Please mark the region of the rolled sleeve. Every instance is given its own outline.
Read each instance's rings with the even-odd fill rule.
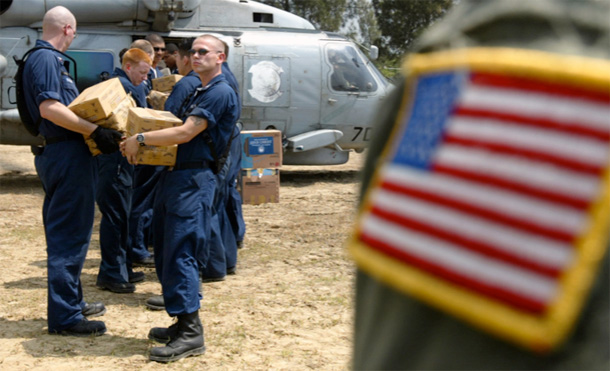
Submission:
[[[39,105],[44,101],[50,99],[51,99],[59,101],[61,100],[61,96],[57,92],[51,91],[47,91],[45,92],[41,92],[41,93],[37,95],[36,100],[37,105]]]
[[[39,105],[44,101],[49,99],[53,99],[58,101],[62,100],[61,94],[62,86],[60,78],[61,75],[58,73],[57,58],[51,53],[38,53],[36,58],[32,58],[32,66],[31,70],[33,74],[32,82],[34,86],[34,91],[37,92],[36,96],[36,104]]]
[[[208,128],[210,128],[216,126],[216,120],[213,114],[207,110],[200,107],[198,107],[194,109],[189,113],[189,116],[195,116],[201,118],[205,118],[208,123]]]

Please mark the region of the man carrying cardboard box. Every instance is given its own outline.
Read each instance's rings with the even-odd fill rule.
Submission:
[[[178,45],[177,56],[175,59],[179,74],[185,76],[175,84],[170,94],[165,103],[165,110],[177,115],[182,105],[195,90],[197,88],[201,86],[201,81],[198,74],[193,69],[190,62],[190,56],[189,51],[192,45],[193,39],[185,39]]]
[[[48,331],[52,334],[79,336],[101,335],[107,330],[103,321],[88,321],[86,317],[104,314],[105,308],[102,303],[87,304],[83,299],[80,276],[87,252],[93,227],[95,188],[97,177],[95,162],[84,140],[83,135],[90,135],[103,153],[111,153],[119,150],[117,141],[122,136],[119,132],[109,129],[105,129],[79,117],[66,106],[76,98],[79,92],[66,67],[62,56],[58,51],[65,52],[76,36],[77,23],[73,14],[66,7],[58,6],[47,11],[42,22],[42,39],[36,41],[36,47],[44,47],[32,53],[26,62],[23,77],[25,100],[29,114],[35,121],[40,120],[40,133],[45,139],[45,146],[36,154],[35,165],[45,191],[43,210],[43,219],[47,244],[48,298]]]
[[[144,280],[144,272],[133,272],[131,264],[127,257],[127,251],[129,247],[129,220],[133,190],[133,165],[129,164],[119,151],[111,154],[103,154],[98,156],[99,176],[96,198],[102,217],[100,224],[100,239],[101,261],[96,283],[97,287],[116,293],[131,293],[135,291],[135,283]],[[131,93],[138,107],[146,107],[146,97],[142,82],[146,80],[152,62],[148,54],[139,49],[131,48],[123,55],[121,68],[116,68],[112,77],[118,77],[126,93]]]
[[[205,230],[209,225],[216,185],[216,176],[210,167],[215,160],[208,140],[213,144],[217,153],[221,153],[227,145],[231,132],[239,114],[237,96],[222,74],[221,67],[225,57],[222,41],[211,35],[203,35],[195,40],[190,51],[193,69],[199,74],[202,85],[180,114],[185,123],[180,126],[135,135],[126,139],[121,145],[121,150],[131,164],[136,162],[139,145],[166,145],[179,144],[176,164],[171,170],[162,173],[155,201],[154,216],[155,237],[154,242],[156,269],[162,287],[166,311],[171,316],[177,316],[178,322],[167,328],[153,328],[149,333],[149,338],[166,343],[165,347],[151,348],[150,359],[161,362],[169,362],[193,355],[203,354],[205,350],[202,327],[198,312],[200,307],[199,280],[199,267],[209,240],[209,232]]]
[[[133,183],[132,207],[129,224],[130,228],[130,247],[129,259],[133,262],[134,266],[143,266],[150,267],[155,265],[152,256],[147,247],[152,244],[151,237],[150,225],[152,218],[152,202],[156,184],[163,167],[157,166],[139,165],[134,168]],[[129,48],[137,48],[146,52],[153,61],[155,57],[155,50],[152,44],[147,40],[143,39],[139,39],[132,42]],[[142,84],[148,99],[151,97],[152,85],[151,80],[157,77],[157,71],[151,66],[146,79]]]

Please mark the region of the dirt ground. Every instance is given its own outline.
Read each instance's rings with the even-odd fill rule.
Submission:
[[[237,274],[221,282],[204,284],[204,296],[200,313],[204,326],[207,351],[203,356],[189,358],[167,365],[148,361],[149,348],[160,345],[146,339],[150,327],[171,325],[171,319],[166,313],[147,310],[144,305],[146,298],[160,293],[160,285],[152,268],[142,268],[147,278],[133,294],[115,294],[94,287],[100,261],[98,228],[100,215],[96,216],[92,240],[81,278],[86,301],[103,301],[109,311],[102,318],[109,330],[104,336],[87,338],[54,336],[47,333],[46,314],[47,291],[45,242],[41,214],[44,195],[28,147],[0,146],[0,370],[110,370],[158,369],[215,370],[341,370],[349,368],[352,342],[354,266],[343,245],[352,225],[358,193],[359,176],[365,155],[354,153],[346,165],[322,167],[284,167],[281,171],[280,203],[244,206],[247,231],[244,247],[239,253]]]

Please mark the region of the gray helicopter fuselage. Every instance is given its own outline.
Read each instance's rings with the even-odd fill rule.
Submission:
[[[78,85],[81,90],[102,80],[105,74],[110,74],[119,63],[119,52],[134,40],[153,32],[159,34],[169,43],[209,33],[217,36],[229,45],[228,63],[239,83],[242,102],[241,122],[244,130],[278,129],[285,138],[284,164],[319,165],[345,163],[351,150],[363,151],[372,135],[375,120],[373,113],[377,104],[388,92],[391,86],[354,43],[342,36],[317,30],[306,20],[289,13],[251,1],[225,0],[201,0],[177,1],[170,7],[162,0],[81,1],[57,0],[51,6],[64,5],[74,13],[78,22],[78,36],[66,52],[76,60]],[[13,2],[0,16],[0,69],[1,83],[0,144],[37,144],[42,140],[28,135],[17,114],[14,77],[17,68],[12,56],[21,57],[41,35],[41,21],[46,9],[42,0],[22,0]]]

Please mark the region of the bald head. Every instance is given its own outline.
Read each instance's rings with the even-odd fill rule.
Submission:
[[[43,19],[43,30],[42,39],[49,42],[57,49],[61,51],[66,51],[72,42],[76,35],[77,22],[73,14],[66,8],[62,6],[57,6],[47,11]]]
[[[48,11],[45,15],[43,19],[43,34],[48,33],[52,34],[61,33],[65,25],[70,25],[75,28],[76,26],[76,20],[73,14],[66,8],[62,6],[56,6]]]

